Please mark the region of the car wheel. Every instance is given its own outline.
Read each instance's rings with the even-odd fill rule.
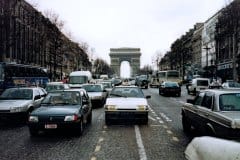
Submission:
[[[142,123],[143,125],[147,125],[148,123],[148,118],[145,118]]]
[[[111,123],[109,119],[105,113],[105,124],[107,125],[111,125]]]
[[[38,130],[29,128],[30,135],[33,137],[38,136]]]
[[[181,97],[181,93],[178,93],[177,96],[180,97]]]
[[[206,136],[210,136],[215,137],[216,135],[215,131],[214,130],[214,129],[209,126],[207,126],[205,130],[205,134]]]
[[[81,119],[79,123],[79,127],[77,129],[76,134],[77,136],[81,136],[83,134],[84,128],[83,120]]]
[[[88,116],[87,120],[87,124],[91,124],[92,122],[92,110],[91,112]]]
[[[183,131],[186,133],[190,133],[191,128],[191,124],[190,123],[184,115],[182,117],[182,121]]]

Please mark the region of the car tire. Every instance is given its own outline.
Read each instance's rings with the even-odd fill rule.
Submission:
[[[143,125],[147,125],[148,123],[148,118],[145,118],[142,123]]]
[[[30,135],[33,137],[39,136],[38,135],[38,130],[29,128]]]
[[[87,124],[91,124],[92,122],[92,110],[91,112],[88,116],[87,119]]]
[[[190,133],[191,129],[191,125],[189,121],[188,119],[187,121],[187,119],[183,114],[182,119],[182,123],[183,131],[186,133]]]
[[[178,92],[177,97],[181,97],[181,93],[179,93]]]
[[[107,125],[111,125],[111,123],[109,119],[105,113],[105,124]]]
[[[82,119],[80,119],[79,123],[79,127],[77,129],[76,134],[77,136],[81,136],[83,134],[84,128],[84,124]]]

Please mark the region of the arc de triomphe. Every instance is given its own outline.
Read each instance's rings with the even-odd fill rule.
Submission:
[[[109,53],[111,60],[111,67],[114,71],[116,75],[120,77],[120,67],[122,62],[124,61],[128,61],[130,65],[131,71],[131,76],[135,76],[140,68],[140,57],[141,55],[140,48],[110,48],[110,55]]]

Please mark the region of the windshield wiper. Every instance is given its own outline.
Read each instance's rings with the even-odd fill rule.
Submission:
[[[121,97],[127,97],[122,95],[116,94],[110,94],[110,96],[114,96]]]

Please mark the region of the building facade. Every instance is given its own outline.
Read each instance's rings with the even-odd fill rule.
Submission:
[[[240,76],[240,22],[240,1],[238,0],[233,1],[233,2],[223,9],[222,8],[222,13],[219,17],[218,24],[217,22],[216,29],[216,37],[217,51],[216,58],[218,63],[217,66],[217,73],[223,80],[232,79],[239,81],[240,79],[239,74]]]
[[[32,6],[24,0],[1,0],[0,3],[0,61],[3,62],[22,64],[37,66],[46,68],[49,74],[49,78],[54,80],[63,78],[61,77],[66,74],[75,69],[79,63],[87,61],[89,62],[87,54],[83,52],[83,51],[80,47],[76,47],[73,42],[68,39],[48,18],[46,18]],[[74,61],[79,55],[80,54],[82,59],[77,59],[82,62],[71,62],[72,58]]]

